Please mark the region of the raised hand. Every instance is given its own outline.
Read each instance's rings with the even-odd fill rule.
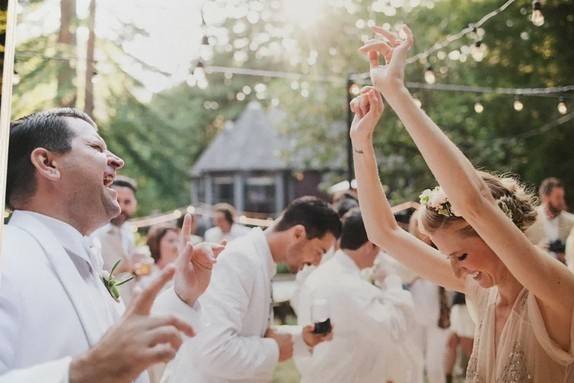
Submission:
[[[175,356],[183,341],[183,335],[195,336],[193,329],[189,324],[175,316],[150,316],[150,311],[156,297],[166,283],[173,277],[175,270],[173,266],[167,266],[133,301],[117,324],[110,328],[99,342],[85,354],[71,361],[69,373],[69,383],[116,383],[131,382],[151,365],[171,360]]]
[[[356,144],[361,145],[371,141],[374,130],[384,110],[384,106],[381,94],[375,88],[368,86],[361,89],[361,94],[353,99],[350,104],[351,111],[355,114],[350,131],[350,136],[354,145]],[[355,150],[360,150],[360,147],[355,147]]]
[[[414,41],[411,30],[405,25],[402,29],[407,38],[402,40],[395,34],[375,25],[372,29],[379,37],[366,42],[359,50],[368,56],[370,64],[370,70],[371,80],[374,86],[381,92],[393,91],[396,87],[404,85],[404,72],[408,51],[412,48]],[[383,56],[386,65],[380,65],[379,56]]]
[[[223,245],[203,243],[194,247],[191,242],[191,236],[192,218],[190,214],[186,214],[183,224],[180,236],[179,255],[175,262],[176,268],[176,272],[174,284],[174,288],[177,296],[189,305],[193,305],[197,299],[208,287],[211,277],[212,268],[216,261],[216,256],[224,249]]]

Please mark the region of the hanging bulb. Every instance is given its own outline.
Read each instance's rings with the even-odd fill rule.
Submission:
[[[417,99],[419,98],[414,98],[414,101],[417,106],[417,107],[422,108],[422,104],[421,100]]]
[[[349,93],[353,96],[358,96],[360,93],[360,87],[356,83],[352,83],[352,84],[349,88]]]
[[[476,101],[474,105],[474,109],[477,114],[479,114],[483,112],[484,111],[484,107],[481,103],[480,101]]]
[[[204,64],[200,61],[199,61],[196,66],[193,73],[193,77],[195,78],[196,84],[200,89],[205,89],[208,87],[208,83],[207,78],[205,73]]]
[[[557,108],[560,114],[565,115],[568,111],[567,105],[566,104],[563,98],[561,97],[557,106]]]
[[[434,84],[436,81],[436,77],[432,68],[433,67],[429,65],[426,69],[424,75],[425,82],[428,84]]]
[[[21,79],[19,74],[15,69],[12,77],[12,81],[13,85],[15,85],[19,84]]]
[[[513,105],[513,106],[516,111],[520,111],[523,110],[524,106],[524,104],[517,98],[515,98]]]
[[[539,27],[543,25],[545,20],[544,21],[544,16],[542,12],[542,5],[540,0],[534,0],[532,3],[532,10],[531,21],[535,26]]]

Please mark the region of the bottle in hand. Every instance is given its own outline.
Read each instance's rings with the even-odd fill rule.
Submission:
[[[324,299],[317,299],[313,301],[311,309],[311,318],[314,324],[314,333],[319,334],[327,334],[331,332],[332,328],[330,319],[329,314],[329,310],[328,301]]]

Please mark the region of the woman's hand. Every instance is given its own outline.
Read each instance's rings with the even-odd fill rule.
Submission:
[[[350,130],[350,134],[355,150],[362,150],[361,147],[370,142],[375,128],[384,110],[384,106],[382,98],[379,92],[370,85],[361,89],[361,94],[353,99],[350,104],[350,109],[355,115]]]
[[[413,45],[414,40],[411,30],[405,25],[402,29],[406,36],[406,40],[402,40],[395,34],[377,26],[371,28],[380,37],[367,41],[359,50],[363,53],[368,55],[370,63],[370,72],[371,80],[375,87],[384,94],[400,87],[404,86],[404,70],[408,53]],[[382,55],[385,61],[385,65],[379,65],[379,56]]]

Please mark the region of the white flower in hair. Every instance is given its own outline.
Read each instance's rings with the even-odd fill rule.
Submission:
[[[460,217],[460,215],[456,214],[453,209],[451,203],[450,203],[446,194],[440,186],[436,186],[433,190],[427,189],[422,192],[420,196],[420,203],[425,206],[425,207],[434,211],[441,215],[448,217]]]

